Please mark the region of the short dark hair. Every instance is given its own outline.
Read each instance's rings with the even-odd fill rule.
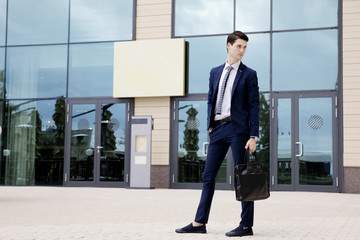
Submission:
[[[244,33],[240,31],[234,31],[233,33],[229,34],[227,39],[227,43],[230,43],[232,46],[237,39],[241,39],[247,42],[249,41],[249,40],[248,36]]]

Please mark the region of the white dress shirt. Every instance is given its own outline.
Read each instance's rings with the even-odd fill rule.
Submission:
[[[231,65],[226,62],[223,70],[221,76],[219,84],[217,97],[215,109],[215,121],[223,119],[230,116],[231,110],[231,97],[234,81],[241,61],[239,61],[230,66],[234,67],[233,68],[230,73],[227,82],[226,87],[224,93],[221,111],[221,115],[217,115],[216,112],[218,106],[220,95],[221,87],[224,80],[225,79],[223,79],[227,71],[227,67]]]

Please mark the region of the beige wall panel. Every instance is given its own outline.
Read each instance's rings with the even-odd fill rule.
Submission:
[[[150,115],[157,118],[166,118],[168,119],[170,115],[168,107],[153,107],[149,108],[141,107],[137,107],[135,113],[135,115]]]
[[[344,126],[344,167],[360,167],[360,96],[360,82],[359,84],[360,75],[360,1],[356,0],[343,0],[343,77],[343,97],[344,101],[343,106],[344,120],[343,128]]]
[[[347,26],[343,26],[343,33],[347,33],[345,34],[349,33],[351,34],[353,32],[360,32],[360,26],[358,25],[349,25]]]
[[[357,42],[358,40],[358,44],[347,44],[343,46],[343,52],[348,53],[346,52],[357,51],[359,52],[360,50],[360,43],[358,39]]]
[[[151,164],[154,165],[165,165],[165,166],[169,165],[169,157],[168,153],[154,153],[152,157],[152,159]]]
[[[170,97],[160,97],[142,98],[140,97],[135,99],[135,105],[141,107],[150,107],[154,106],[158,107],[162,106],[165,107],[169,107],[170,105]]]
[[[163,119],[157,118],[159,119],[154,119],[154,128],[157,129],[170,129],[170,126],[169,119]]]
[[[138,5],[137,8],[137,16],[146,16],[163,15],[169,15],[167,14],[171,13],[171,3],[165,3],[165,4],[147,5]]]
[[[169,14],[167,15],[163,15],[145,16],[137,16],[137,24],[140,24],[136,26],[138,27],[151,26],[167,26],[171,25],[171,15]]]
[[[358,127],[354,127],[350,128],[344,128],[344,136],[346,136],[346,140],[352,140],[359,141],[360,139],[360,128]],[[360,145],[358,145],[358,148],[360,148]]]
[[[347,51],[349,52],[344,52],[343,55],[344,58],[355,59],[356,59],[360,57],[359,53],[360,53],[359,51]]]
[[[169,142],[156,142],[152,144],[152,150],[153,154],[158,153],[169,153]]]
[[[159,26],[157,27],[148,27],[139,29],[142,35],[143,34],[160,33],[167,33],[171,32],[171,26]]]
[[[360,154],[360,152],[359,141],[352,141],[348,140],[350,141],[344,141],[344,154]],[[344,166],[346,166],[345,164]],[[344,159],[345,161],[345,158]],[[359,160],[360,162],[360,159]]]
[[[344,55],[346,55],[344,52],[343,63],[344,64],[346,64],[344,65],[345,67],[347,63],[348,64],[355,64],[360,65],[360,51],[356,51],[358,52],[354,52],[358,54],[358,57],[349,57]]]
[[[139,32],[138,34],[137,32],[137,39],[140,40],[156,39],[169,39],[171,37],[171,33],[169,32],[157,32],[147,33],[143,33]]]
[[[349,14],[343,15],[343,26],[350,26],[357,25],[357,22],[360,18],[359,14],[357,13],[353,13]]]
[[[151,5],[156,4],[171,3],[172,0],[137,0],[137,5]]]
[[[358,115],[354,115],[345,116],[344,119],[344,129],[350,128],[349,129],[353,128],[357,128],[359,124],[360,118],[360,114]],[[350,116],[354,119],[349,119]],[[360,136],[359,135],[358,140],[360,140]]]
[[[353,112],[353,114],[358,113],[360,113],[360,102],[355,101],[351,102],[344,102],[343,104],[345,109],[346,108],[358,109],[358,110]],[[359,126],[360,128],[360,124],[359,122]]]
[[[168,129],[164,130],[162,129],[158,129],[160,130],[153,131],[152,136],[152,141],[156,142],[160,142],[169,141],[167,142],[171,141],[168,139],[170,138],[169,131]]]
[[[359,158],[357,159],[352,159],[344,158],[344,166],[349,167],[360,167],[360,163]]]
[[[344,154],[344,164],[346,164],[346,166],[351,167],[360,167],[360,161],[359,154],[355,154],[352,153],[348,154]]]
[[[360,101],[360,96],[359,92],[360,88],[360,81],[356,83],[347,83],[345,88],[345,84],[344,86],[344,91],[343,89],[344,97],[344,102],[353,101]]]

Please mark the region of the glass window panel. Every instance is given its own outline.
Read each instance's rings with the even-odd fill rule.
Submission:
[[[69,5],[68,0],[54,0],[50,1],[46,0],[14,0],[9,1],[8,18],[8,37],[7,44],[10,45],[48,43],[66,43],[68,40],[68,19]]]
[[[70,97],[108,96],[113,96],[113,43],[98,43],[96,44],[78,44],[70,46],[69,75],[69,86],[68,93]]]
[[[256,142],[256,149],[258,158],[266,167],[270,177],[270,94],[260,94],[259,122],[260,124],[259,131],[259,137],[257,141]]]
[[[248,34],[249,40],[247,45],[247,49],[245,54],[242,60],[244,64],[253,69],[257,72],[259,88],[260,91],[270,91],[270,34]]]
[[[303,154],[299,159],[299,184],[304,185],[333,185],[333,150],[332,121],[333,117],[332,110],[332,98],[304,98],[299,100],[299,139],[303,146]]]
[[[233,32],[234,26],[233,28],[234,4],[233,0],[224,0],[220,1],[216,0],[181,0],[175,1],[175,35],[178,36],[201,35],[208,34],[215,34],[228,33]]]
[[[124,181],[125,169],[125,144],[126,136],[125,138],[126,130],[125,128],[126,124],[126,103],[118,103],[116,104],[103,104],[101,111],[101,146],[103,147],[100,151],[100,181]],[[142,136],[145,141],[145,146],[145,153],[146,151],[146,136]]]
[[[329,27],[338,26],[338,0],[314,0],[310,1],[288,0],[273,0],[273,30],[293,29],[308,28]]]
[[[31,101],[9,101],[6,105],[6,114],[4,134],[5,134],[5,141],[3,153],[5,164],[4,179],[5,177],[5,185],[62,185],[63,181],[64,138],[65,130],[65,99],[57,100]]]
[[[338,65],[338,41],[337,30],[321,30],[319,31],[306,31],[298,32],[274,33],[273,38],[273,85],[272,90],[308,90],[337,89]]]
[[[5,48],[0,48],[0,99],[4,98],[3,97],[4,85],[4,70],[5,54]]]
[[[277,116],[278,116],[277,123],[277,184],[292,184],[292,163],[291,150],[292,150],[291,146],[292,140],[291,142],[292,137],[291,104],[291,99],[287,98],[278,100]]]
[[[7,54],[7,79],[6,84],[7,90],[6,94],[7,98],[33,98],[56,97],[66,96],[66,79],[67,49],[67,45],[59,45],[57,46],[46,46],[24,47],[9,47]]]
[[[244,0],[236,0],[236,28],[244,32],[265,31],[270,31],[270,0],[254,0],[250,1]]]
[[[94,181],[94,161],[95,131],[96,133],[95,124],[95,104],[72,104],[71,129],[71,137],[70,160],[70,181]]]
[[[133,0],[124,0],[120,1],[116,0],[72,0],[71,5],[70,32],[70,41],[73,42],[98,41],[127,40],[131,40],[133,37]]]
[[[209,37],[189,38],[185,40],[189,42],[189,84],[188,82],[189,93],[207,93],[209,85],[209,76],[210,70],[214,67],[225,63],[227,57],[226,46],[226,42],[227,36],[219,36],[215,37]]]
[[[179,101],[178,116],[179,116],[178,125],[178,182],[202,182],[202,174],[205,165],[206,157],[203,152],[204,143],[208,142],[208,135],[206,118],[207,118],[207,101]],[[223,162],[217,175],[216,180],[217,183],[225,183],[227,179],[227,156]]]
[[[6,0],[0,0],[0,46],[4,46],[5,45],[5,41],[6,25]]]

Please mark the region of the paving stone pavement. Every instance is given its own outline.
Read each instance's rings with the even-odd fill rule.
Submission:
[[[47,240],[88,239],[92,240],[135,239],[228,239],[224,233],[238,226],[240,211],[240,203],[235,200],[234,192],[216,190],[206,234],[175,234],[174,229],[187,225],[193,220],[200,197],[201,190],[147,189],[99,188],[32,187],[12,187],[0,186],[0,240]],[[360,239],[360,194],[328,193],[298,192],[271,192],[270,199],[255,202],[255,213],[254,236],[241,238],[244,239],[342,239]]]

